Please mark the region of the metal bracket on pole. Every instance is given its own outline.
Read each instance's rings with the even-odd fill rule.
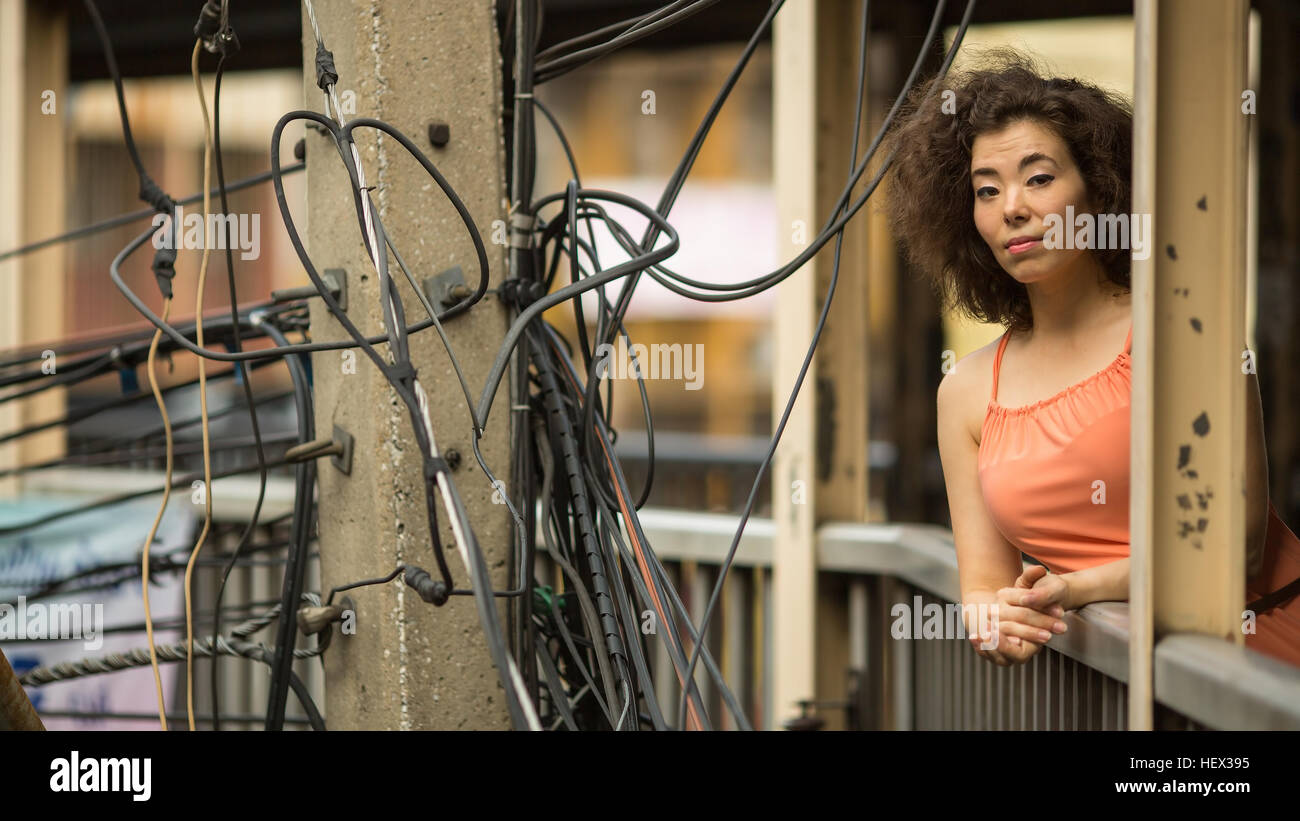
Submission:
[[[290,462],[299,462],[322,457],[327,455],[331,457],[331,462],[338,470],[346,475],[350,475],[354,442],[353,437],[336,424],[331,438],[321,438],[294,446],[285,452],[285,461]]]
[[[337,292],[336,300],[339,304],[340,308],[345,311],[348,309],[347,297],[346,274],[345,270],[340,268],[325,269],[322,275],[322,279],[331,291]]]
[[[435,309],[443,309],[452,307],[472,294],[466,282],[463,269],[458,265],[435,275],[425,278],[422,284],[426,296]]]

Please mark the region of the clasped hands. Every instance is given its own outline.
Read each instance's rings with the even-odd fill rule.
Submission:
[[[1011,587],[1002,588],[996,592],[996,602],[986,602],[972,614],[965,608],[968,638],[978,654],[1001,666],[1024,663],[1038,653],[1051,636],[1065,632],[1064,605],[1068,600],[1069,584],[1061,575],[1049,573],[1042,565],[1033,565],[1023,571]]]

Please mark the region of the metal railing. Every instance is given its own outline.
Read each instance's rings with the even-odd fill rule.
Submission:
[[[231,572],[223,599],[223,628],[225,632],[252,613],[264,611],[280,597],[286,548],[265,549],[260,546],[286,544],[294,493],[292,480],[285,476],[269,476],[259,517],[262,523],[280,520],[276,525],[259,524],[248,543],[255,550]],[[250,518],[258,492],[258,477],[245,475],[213,480],[213,526],[193,578],[193,608],[196,615],[196,640],[208,634],[212,625],[207,615],[213,609],[226,559]],[[91,500],[115,494],[161,487],[163,479],[159,471],[124,468],[58,468],[32,474],[25,487],[33,494],[52,493]],[[222,728],[229,730],[259,730],[263,726],[270,683],[266,666],[226,656],[219,667]],[[195,658],[195,717],[201,728],[210,724],[212,696],[209,658]],[[83,723],[78,728],[95,729],[97,719],[133,720],[143,728],[158,721],[156,714],[92,713],[81,711],[46,712],[49,718],[71,718]],[[323,714],[325,677],[319,658],[295,660],[293,667]],[[183,677],[177,677],[177,688],[167,696],[170,724],[185,726]],[[306,714],[295,697],[289,697],[286,710],[286,728],[307,729]],[[320,590],[320,572],[315,539],[310,544],[306,589]],[[190,505],[188,487],[173,492],[172,506]],[[273,643],[271,634],[257,634],[256,641]],[[298,637],[299,647],[311,646],[313,640]],[[148,646],[141,630],[138,646]],[[175,579],[166,579],[167,586],[177,583]]]
[[[892,639],[889,612],[897,604],[945,607],[960,600],[957,565],[951,532],[939,526],[900,524],[829,524],[818,532],[819,607],[835,603],[827,612],[843,614],[844,624],[819,620],[819,632],[845,636],[843,658],[819,658],[819,671],[838,670],[857,681],[858,693],[837,707],[849,707],[850,726],[868,729],[960,730],[1011,729],[1126,730],[1128,711],[1128,604],[1102,601],[1066,614],[1068,629],[1027,664],[1004,668],[981,659],[964,639]],[[1160,729],[1300,729],[1300,668],[1211,636],[1181,634],[1163,637],[1154,648],[1154,690]],[[755,728],[772,728],[771,679],[771,595],[772,521],[750,519],[707,640],[730,688],[750,711]],[[645,508],[641,513],[642,526],[698,624],[737,523],[734,516]],[[681,694],[662,651],[655,661],[656,691],[666,716],[672,717]],[[720,697],[698,676],[712,716],[723,714]]]
[[[1125,729],[1127,725],[1128,604],[1097,602],[1065,616],[1069,628],[1027,664],[1003,669],[978,657],[964,638],[893,639],[891,610],[897,605],[943,608],[959,601],[957,562],[950,531],[939,526],[903,524],[829,524],[818,531],[819,633],[843,639],[818,648],[819,676],[840,676],[853,684],[844,704],[814,707],[820,717],[847,707],[847,726],[870,729]],[[1159,640],[1154,651],[1154,690],[1162,729],[1300,729],[1300,669],[1210,636],[1174,635]],[[751,517],[706,639],[727,683],[757,730],[774,728],[772,627],[775,610],[772,592],[773,522]],[[640,513],[642,525],[695,624],[699,624],[738,521],[735,516],[646,507]],[[156,486],[158,477],[145,472],[99,470],[50,471],[32,483],[65,492],[119,491]],[[231,712],[257,714],[263,700],[255,672],[231,662],[223,666],[223,706]],[[235,523],[247,521],[255,491],[255,479],[236,477],[214,483],[215,519]],[[650,639],[652,671],[661,710],[673,720],[681,693],[662,641]],[[227,592],[227,604],[275,596],[271,567],[239,567]],[[292,492],[287,481],[277,476],[270,481],[262,514],[265,521],[288,512]],[[701,668],[696,674],[711,716],[724,716],[721,695]],[[322,694],[323,678],[318,663],[307,663],[300,671],[317,698]],[[736,725],[725,716],[714,726],[728,730]],[[201,592],[213,586],[204,577],[195,587]],[[234,533],[213,540],[227,548]],[[311,584],[320,584],[313,561]]]

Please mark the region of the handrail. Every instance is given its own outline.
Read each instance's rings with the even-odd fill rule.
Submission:
[[[1300,729],[1300,669],[1257,652],[1210,636],[1175,634],[1162,637],[1155,646],[1155,695],[1157,702],[1213,729]],[[818,528],[817,563],[819,571],[892,576],[954,603],[961,601],[956,555],[950,530],[936,525],[889,523],[828,523]],[[1052,638],[1052,649],[1127,685],[1128,677],[1128,602],[1096,602],[1066,614],[1067,633]],[[646,508],[640,512],[642,525],[661,560],[721,564],[733,536],[738,518],[725,514]],[[741,566],[771,566],[774,527],[770,519],[749,519],[735,563]]]

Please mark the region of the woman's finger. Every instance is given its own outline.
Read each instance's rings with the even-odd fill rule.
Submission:
[[[1065,622],[1061,619],[1031,608],[1008,605],[1000,605],[997,612],[999,630],[1004,623],[1025,625],[1052,633],[1064,633],[1067,628]]]
[[[983,653],[988,660],[1000,666],[1010,666],[1011,663],[1003,654],[992,651],[983,651]]]
[[[1018,638],[1023,642],[1029,642],[1041,644],[1048,642],[1054,634],[1050,632],[1031,625],[1013,622],[1004,622],[999,625],[999,631],[1009,639]]]
[[[977,637],[972,637],[971,640],[972,645],[978,655],[990,661],[998,664],[1006,667],[1009,663],[1002,654],[992,649],[983,649]]]
[[[1032,588],[1035,582],[1047,574],[1047,569],[1040,565],[1033,565],[1022,572],[1015,582],[1014,586],[1018,588]]]
[[[1032,642],[1023,642],[1010,635],[1007,640],[1007,646],[1003,655],[1013,664],[1020,664],[1025,662],[1041,651],[1043,645]]]

